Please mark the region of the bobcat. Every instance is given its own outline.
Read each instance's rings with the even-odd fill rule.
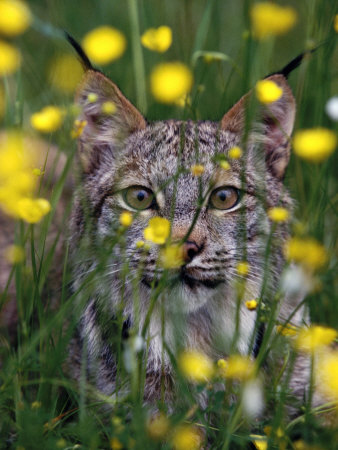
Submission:
[[[81,176],[80,188],[76,192],[71,224],[71,255],[74,293],[91,277],[80,296],[84,306],[76,336],[71,343],[70,362],[74,375],[79,377],[81,361],[86,361],[89,376],[103,394],[114,395],[118,356],[113,344],[129,335],[144,334],[147,341],[146,372],[144,401],[152,403],[161,398],[161,385],[166,400],[170,402],[175,394],[174,372],[169,354],[178,347],[199,350],[213,359],[225,357],[234,349],[243,354],[257,354],[264,327],[255,327],[257,313],[244,307],[245,301],[254,298],[272,299],[278,290],[281,274],[285,263],[282,248],[288,236],[288,225],[281,224],[273,228],[273,238],[268,259],[265,254],[273,225],[267,215],[267,209],[278,205],[292,211],[292,200],[283,183],[284,174],[289,161],[290,141],[296,110],[294,97],[283,73],[267,77],[282,89],[283,95],[267,107],[256,105],[250,92],[243,97],[218,122],[169,120],[149,123],[125,97],[114,83],[100,72],[92,68],[82,51],[77,49],[88,68],[75,100],[81,109],[79,120],[86,124],[78,142]],[[146,251],[135,244],[144,239],[143,232],[152,217],[166,218],[171,224],[170,242],[182,244],[183,265],[168,272],[159,263],[160,247],[154,244]],[[298,359],[290,385],[295,395],[301,399],[305,393],[304,372],[308,362]],[[298,298],[280,299],[279,318],[286,319],[302,299]],[[118,218],[124,210],[133,213],[133,223],[121,234]],[[249,273],[244,277],[236,271],[237,264],[244,259],[249,263]],[[235,146],[243,148],[243,156],[237,159],[228,158],[228,151]],[[102,106],[107,100],[117,107],[113,114],[104,114]],[[204,170],[201,176],[194,176],[190,169],[195,164],[203,165]],[[291,320],[301,324],[303,313],[300,307]],[[226,170],[219,165],[220,158],[227,158],[231,166]],[[239,305],[237,286],[245,278]],[[247,117],[254,112],[254,121],[248,125]],[[251,339],[256,333],[255,346]]]

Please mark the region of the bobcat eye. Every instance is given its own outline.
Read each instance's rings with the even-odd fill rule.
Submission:
[[[233,187],[221,187],[217,189],[212,192],[210,197],[209,202],[212,208],[223,210],[231,209],[233,207],[238,203],[239,199],[239,190]]]
[[[144,210],[149,208],[154,205],[155,201],[153,192],[149,189],[141,186],[131,186],[124,191],[123,195],[124,199],[128,206],[135,209],[140,210]]]

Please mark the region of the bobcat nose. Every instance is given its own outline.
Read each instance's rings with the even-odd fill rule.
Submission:
[[[187,263],[191,262],[194,257],[201,251],[201,248],[195,243],[197,242],[186,240],[188,241],[185,241],[182,247],[183,247],[183,258],[185,262],[186,263]]]

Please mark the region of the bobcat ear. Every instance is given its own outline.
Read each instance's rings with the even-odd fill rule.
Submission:
[[[265,79],[275,82],[283,91],[282,96],[276,101],[260,108],[260,116],[259,121],[263,126],[260,137],[266,152],[266,162],[268,170],[279,179],[283,178],[290,156],[290,138],[293,128],[294,123],[296,106],[294,97],[284,75],[276,74]],[[245,111],[246,105],[250,98],[253,92],[249,92],[238,101],[223,117],[221,121],[221,129],[229,131],[238,134],[243,134],[245,126]]]
[[[102,153],[107,151],[114,152],[114,148],[120,144],[131,134],[146,127],[146,121],[140,112],[131,104],[114,83],[100,72],[95,70],[87,70],[83,80],[78,90],[75,101],[81,110],[79,120],[84,121],[86,124],[79,138],[79,152],[84,172],[90,172],[100,158]]]

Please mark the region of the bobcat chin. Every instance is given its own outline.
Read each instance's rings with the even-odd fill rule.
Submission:
[[[284,75],[276,74],[268,77],[282,89],[282,97],[267,106],[258,105],[252,93],[247,94],[224,115],[220,122],[202,121],[198,122],[169,120],[149,123],[123,95],[114,83],[99,72],[89,68],[78,91],[76,101],[82,111],[78,119],[86,124],[79,139],[78,153],[81,164],[81,181],[75,197],[70,234],[74,291],[80,289],[88,276],[92,275],[91,282],[80,296],[84,305],[76,337],[72,341],[70,358],[73,371],[78,374],[81,360],[86,361],[89,376],[103,393],[114,396],[117,365],[114,343],[130,334],[139,335],[143,332],[148,344],[144,398],[148,402],[154,402],[161,397],[161,383],[167,400],[171,400],[175,394],[174,372],[168,351],[174,352],[178,348],[196,349],[214,359],[226,357],[235,346],[238,352],[247,354],[254,339],[256,343],[253,353],[257,353],[260,335],[255,330],[256,312],[245,308],[245,301],[263,296],[262,300],[274,298],[285,262],[282,249],[288,235],[287,224],[281,224],[273,228],[273,239],[268,260],[265,255],[272,226],[266,211],[277,205],[292,210],[292,201],[283,183],[284,174],[289,160],[290,139],[295,117],[295,101]],[[165,272],[159,263],[161,247],[154,244],[146,251],[136,246],[151,218],[160,216],[171,222],[170,242],[183,244],[183,265]],[[300,361],[299,368],[295,368],[291,386],[299,399],[304,396],[304,361]],[[280,299],[279,318],[287,318],[301,300],[297,298]],[[130,210],[134,220],[121,239],[117,241],[120,213]],[[236,271],[238,263],[244,259],[248,262],[249,271],[245,278]],[[239,145],[244,153],[239,159],[229,158],[229,150]],[[102,107],[105,102],[113,102],[116,108],[113,114],[104,113]],[[255,111],[255,119],[248,129],[246,123],[246,110]],[[190,168],[195,164],[203,165],[203,174],[195,177]],[[293,318],[294,323],[300,323],[303,314],[300,308]],[[219,163],[222,158],[229,162],[229,169],[223,169]],[[242,281],[243,291],[238,305],[238,284]],[[95,101],[88,101],[88,94],[94,94]]]

